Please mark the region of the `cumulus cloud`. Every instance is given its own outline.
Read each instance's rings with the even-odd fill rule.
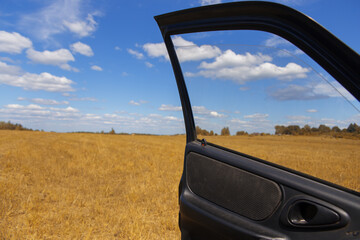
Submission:
[[[22,74],[20,72],[16,72],[20,69],[12,70],[12,73],[7,69],[3,67],[3,70],[0,66],[0,84],[4,84],[12,86],[20,87],[26,90],[41,90],[53,92],[65,92],[74,91],[71,85],[75,83],[71,80],[64,77],[58,77],[46,72],[39,74],[28,73]]]
[[[145,56],[141,53],[135,50],[131,49],[127,49],[128,53],[134,56],[135,58],[139,59],[143,59],[144,57]]]
[[[100,66],[94,65],[92,65],[91,68],[92,70],[99,71],[103,71],[103,70]]]
[[[218,4],[222,2],[222,0],[201,0],[200,2],[201,6],[210,5],[214,4]]]
[[[177,106],[162,104],[159,108],[158,110],[163,111],[182,111],[182,107],[181,106]]]
[[[266,40],[265,39],[264,45],[268,47],[281,48],[279,47],[283,48],[279,50],[277,54],[277,56],[282,57],[287,57],[295,55],[300,55],[305,53],[288,41],[276,35],[272,35],[271,37]]]
[[[67,101],[59,101],[51,99],[47,99],[37,98],[27,99],[22,97],[18,97],[17,100],[22,101],[26,101],[26,100],[31,102],[34,103],[42,105],[66,105],[70,103]]]
[[[196,114],[201,115],[209,117],[214,117],[219,118],[226,117],[226,115],[224,114],[219,113],[216,111],[207,109],[205,106],[193,106],[192,109],[195,115]]]
[[[19,25],[23,30],[28,32],[38,38],[43,40],[47,40],[51,39],[53,35],[60,34],[66,32],[71,32],[80,37],[85,37],[90,35],[97,29],[97,23],[93,17],[101,15],[97,12],[88,13],[83,0],[55,0],[50,2],[47,6],[43,7],[40,11],[22,16]]]
[[[154,65],[153,64],[149,62],[145,62],[145,64],[148,68],[152,68]]]
[[[193,61],[197,61],[205,59],[210,59],[215,57],[221,54],[221,50],[218,47],[209,45],[204,45],[198,46],[194,43],[190,41],[188,41],[179,36],[175,36],[173,39],[174,46],[176,47],[176,53],[178,57],[180,62]]]
[[[22,119],[27,118],[32,119],[30,120],[39,119],[49,120],[59,119],[63,120],[71,118],[80,118],[79,110],[72,107],[63,108],[43,107],[35,104],[25,105],[13,104],[9,104],[4,106],[4,108],[0,108],[0,114],[5,115],[11,118],[17,117]]]
[[[222,114],[216,111],[207,109],[205,106],[193,106],[192,109],[194,114],[200,115],[208,117],[221,118],[227,116],[224,114]],[[181,106],[177,106],[169,105],[162,104],[158,110],[163,111],[182,111],[182,107]]]
[[[128,103],[131,105],[139,106],[139,105],[147,103],[147,101],[141,100],[137,102],[133,100],[132,100]]]
[[[272,63],[266,62],[259,65],[253,66],[245,66],[229,67],[225,67],[217,69],[208,69],[202,70],[197,73],[186,72],[184,76],[191,77],[200,76],[208,78],[215,79],[231,80],[238,84],[244,84],[249,81],[252,81],[261,79],[276,78],[282,80],[291,80],[297,78],[305,78],[310,70],[299,65],[295,63],[288,63],[285,67],[278,66]]]
[[[166,48],[165,44],[163,43],[147,43],[143,45],[143,47],[144,51],[149,55],[147,56],[154,58],[159,57],[163,57],[168,60],[169,58]]]
[[[245,119],[234,118],[229,121],[229,124],[232,129],[236,129],[249,132],[272,132],[273,130],[273,123],[268,119],[269,115],[270,114],[258,113],[254,113],[256,114],[245,115],[243,118]]]
[[[0,31],[0,52],[4,52],[14,54],[18,54],[22,52],[22,50],[28,48],[32,47],[32,43],[30,39],[27,38],[16,32],[12,32],[12,33],[4,31]]]
[[[213,58],[221,54],[221,50],[218,47],[209,45],[204,45],[198,46],[194,43],[186,40],[179,36],[175,36],[172,40],[176,49],[176,52],[180,62],[193,61],[198,61],[204,59],[208,59]],[[169,57],[164,43],[148,43],[143,45],[143,50],[147,53],[149,57],[162,57],[169,61]]]
[[[204,62],[200,64],[199,68],[206,69],[215,69],[230,68],[240,66],[248,66],[260,64],[268,61],[272,61],[272,57],[267,55],[264,55],[260,53],[254,54],[252,54],[248,52],[243,55],[241,54],[237,54],[231,50],[226,50],[224,53],[217,57],[216,57],[215,61],[210,63]]]
[[[141,104],[138,102],[134,102],[136,101],[132,100],[128,103],[131,105],[139,106]]]
[[[352,95],[337,82],[333,81],[329,83],[325,82],[313,83],[302,86],[302,85],[291,84],[283,88],[280,88],[272,92],[270,92],[270,96],[277,100],[281,101],[292,100],[309,100],[329,98],[338,97],[344,97],[350,101],[354,101],[356,99]]]
[[[316,109],[308,109],[307,112],[311,113],[315,113],[319,111]]]
[[[22,71],[20,67],[12,65],[8,65],[7,63],[3,62],[0,61],[0,74],[3,75],[17,75],[21,73],[21,71]]]
[[[75,68],[71,67],[68,63],[70,61],[75,61],[75,60],[73,56],[69,50],[65,49],[61,49],[53,51],[50,51],[46,50],[42,52],[34,50],[35,49],[28,49],[26,52],[29,59],[36,63],[58,66],[64,70],[68,70],[79,71]]]
[[[272,35],[271,37],[264,41],[265,45],[265,46],[272,47],[285,46],[283,45],[287,46],[292,45],[290,42],[276,35]]]
[[[270,115],[268,114],[254,113],[256,114],[249,115],[245,115],[244,118],[247,119],[263,119],[268,117]]]
[[[90,46],[79,41],[80,42],[73,43],[75,44],[70,45],[70,48],[73,53],[79,53],[85,56],[89,56],[88,57],[95,55],[94,54]]]
[[[74,98],[70,98],[69,100],[74,101],[89,101],[94,102],[99,101],[95,98],[91,97],[83,97],[79,98],[77,97],[72,97]]]
[[[87,19],[81,20],[77,19],[77,20],[70,21],[64,20],[63,23],[70,31],[74,33],[80,37],[85,37],[90,35],[95,31],[97,26],[97,22],[94,19],[94,15],[92,14],[88,14],[86,18]]]

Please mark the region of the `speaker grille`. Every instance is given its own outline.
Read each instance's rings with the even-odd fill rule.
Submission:
[[[196,153],[191,152],[187,155],[186,164],[186,175],[187,183],[192,192],[201,197],[231,211],[254,220],[263,220],[272,214],[281,200],[282,194],[278,184],[270,180],[224,163]]]

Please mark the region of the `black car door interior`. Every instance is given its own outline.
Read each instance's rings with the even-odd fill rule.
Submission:
[[[183,75],[171,36],[178,34],[208,31],[241,29],[266,31],[282,37],[290,41],[318,63],[358,100],[360,100],[360,59],[359,55],[310,18],[292,9],[279,4],[255,1],[257,2],[242,2],[214,5],[174,12],[155,17],[160,28],[168,51],[175,75],[182,105],[187,137],[187,143],[185,151],[183,175],[179,187],[179,201],[180,205],[179,224],[182,234],[182,239],[351,239],[360,239],[360,194],[356,192],[296,171],[229,149],[197,139],[193,114]]]

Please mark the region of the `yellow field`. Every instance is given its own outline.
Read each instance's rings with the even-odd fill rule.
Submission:
[[[69,134],[16,131],[0,131],[0,239],[179,239],[180,235],[177,224],[178,214],[177,188],[182,169],[183,153],[185,145],[185,136],[136,136],[92,134]],[[277,136],[251,137],[218,137],[207,137],[208,141],[218,143],[266,159],[278,162],[360,191],[360,141],[356,140],[313,137],[281,137]]]

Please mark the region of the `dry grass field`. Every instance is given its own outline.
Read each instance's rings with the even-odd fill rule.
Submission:
[[[179,239],[180,235],[177,224],[178,213],[177,196],[177,189],[182,169],[183,153],[185,142],[185,136],[144,136],[67,133],[52,133],[2,130],[0,136],[0,239]],[[213,142],[312,174],[351,188],[360,191],[360,140],[339,139],[316,137],[293,137],[289,136],[227,137],[207,137],[208,142]]]

